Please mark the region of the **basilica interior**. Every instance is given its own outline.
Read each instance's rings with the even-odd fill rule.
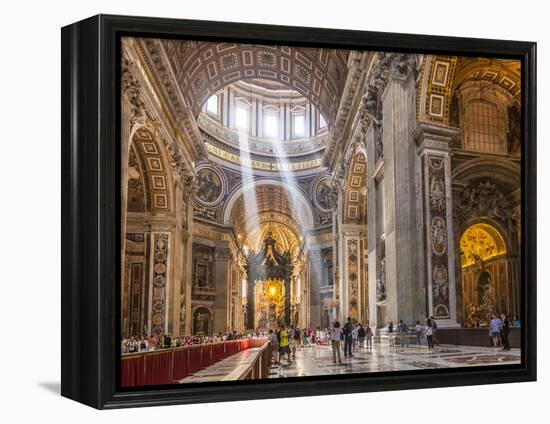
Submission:
[[[122,225],[121,332],[123,337],[144,334],[181,336],[268,330],[284,326],[326,328],[334,321],[351,319],[378,329],[402,320],[410,324],[433,316],[440,328],[484,327],[491,312],[520,316],[520,66],[519,61],[496,59],[145,38],[122,39],[121,88]]]

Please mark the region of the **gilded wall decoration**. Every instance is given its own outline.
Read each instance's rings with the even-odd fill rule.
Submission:
[[[172,212],[172,200],[170,187],[172,186],[172,181],[169,166],[165,166],[165,160],[161,151],[162,148],[153,132],[146,128],[140,128],[136,132],[133,138],[132,143],[136,150],[135,151],[143,165],[147,180],[146,186],[147,200],[147,204],[150,208],[151,212],[155,213],[159,212],[161,213]]]
[[[487,224],[474,224],[465,231],[460,240],[461,262],[463,268],[492,258],[506,253],[506,249],[504,241],[499,232],[493,227]]]
[[[452,56],[432,56],[423,67],[422,72],[422,85],[418,91],[417,109],[417,116],[419,120],[429,121],[437,123],[447,124],[449,121],[449,117],[451,106],[450,98],[452,91],[453,76],[456,68],[457,58]]]
[[[164,233],[153,233],[153,281],[152,304],[152,333],[156,335],[160,335],[165,333],[166,314],[166,300],[168,261],[168,251],[169,235]]]

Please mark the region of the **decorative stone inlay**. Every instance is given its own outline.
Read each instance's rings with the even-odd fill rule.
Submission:
[[[168,258],[168,251],[169,235],[165,233],[153,233],[153,279],[152,302],[152,333],[158,336],[165,333],[166,311],[167,270]]]
[[[428,190],[428,203],[429,207],[427,221],[431,223],[429,228],[431,251],[430,255],[432,288],[432,314],[437,319],[445,319],[450,318],[449,280],[448,265],[448,249],[446,188],[444,183],[445,179],[445,156],[428,154],[424,157],[427,174],[427,179],[430,183]]]

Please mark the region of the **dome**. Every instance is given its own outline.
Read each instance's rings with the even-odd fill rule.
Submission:
[[[289,88],[278,82],[261,79],[254,79],[246,81],[238,81],[227,86],[207,99],[203,105],[197,121],[208,151],[212,155],[223,161],[240,165],[243,160],[249,160],[249,167],[271,171],[312,169],[320,166],[328,137],[328,126],[323,115],[310,100],[297,91]]]

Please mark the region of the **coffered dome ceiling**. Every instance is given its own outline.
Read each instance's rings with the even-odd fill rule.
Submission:
[[[331,49],[314,49],[310,48],[229,43],[217,43],[193,41],[159,40],[161,46],[167,57],[175,79],[197,117],[201,107],[209,97],[227,85],[241,80],[260,79],[280,84],[278,88],[285,87],[296,91],[309,99],[325,116],[329,124],[334,121],[347,75],[347,61],[350,51]]]
[[[232,43],[220,43],[197,41],[146,39],[135,38],[132,42],[141,56],[144,67],[148,69],[147,83],[155,86],[159,96],[167,100],[166,109],[173,115],[175,124],[184,128],[194,148],[199,154],[219,158],[238,167],[245,166],[260,170],[277,172],[287,170],[307,172],[322,165],[328,138],[337,118],[339,107],[347,85],[351,50],[329,49]],[[308,124],[310,128],[322,118],[328,130],[321,136],[315,132],[297,143],[287,137],[274,148],[251,137],[250,157],[242,157],[243,147],[230,131],[225,132],[200,116],[207,99],[232,86],[253,87],[255,91],[262,90],[264,96],[288,96],[292,98],[300,97],[309,104],[314,112],[310,115],[309,108],[307,115],[312,117]],[[281,163],[280,157],[288,158],[287,163]]]

